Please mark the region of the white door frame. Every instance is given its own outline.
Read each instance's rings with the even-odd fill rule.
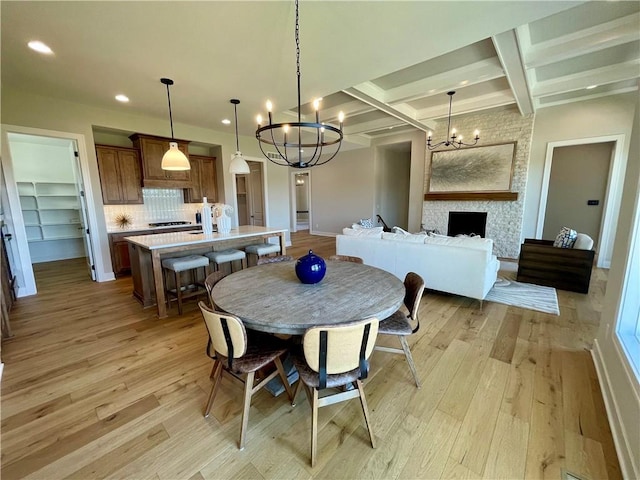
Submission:
[[[627,160],[623,148],[625,144],[625,134],[604,136],[553,142],[549,142],[547,147],[540,199],[536,233],[536,238],[542,238],[547,202],[549,185],[554,149],[558,147],[610,142],[614,143],[603,208],[603,215],[598,244],[597,268],[609,268],[611,263],[615,233],[617,224]]]
[[[264,212],[264,219],[265,227],[269,227],[270,225],[269,221],[268,190],[267,171],[266,158],[254,157],[243,155],[244,159],[248,161],[258,162],[262,163],[262,176],[264,204],[263,206]],[[237,194],[236,173],[231,173],[232,181],[232,198],[233,216],[236,227],[239,225],[238,214]],[[232,158],[236,155],[234,154]]]
[[[308,175],[307,197],[309,208],[309,232],[311,232],[312,221],[311,194],[311,169],[292,169],[290,177],[290,187],[291,209],[290,220],[291,224],[290,229],[291,232],[297,232],[297,207],[296,184],[296,175],[302,173],[307,173]]]
[[[25,227],[22,215],[17,185],[13,171],[13,165],[8,142],[8,133],[15,133],[47,137],[75,140],[78,149],[82,178],[84,184],[89,217],[89,225],[90,231],[95,233],[90,236],[94,256],[95,268],[98,282],[112,279],[110,278],[101,278],[104,270],[100,245],[97,236],[98,224],[90,177],[86,144],[84,135],[58,131],[2,124],[1,128],[2,132],[2,167],[4,172],[10,211],[13,221],[14,237],[16,242],[19,259],[17,261],[21,269],[25,285],[18,285],[17,297],[32,295],[37,293]]]

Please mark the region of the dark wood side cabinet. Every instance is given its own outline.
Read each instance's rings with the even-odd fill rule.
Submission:
[[[554,287],[558,289],[584,293],[588,293],[594,258],[596,251],[553,247],[553,241],[548,240],[526,239],[521,248],[518,265],[517,281]]]
[[[143,204],[141,169],[138,152],[134,149],[102,145],[96,145],[96,150],[103,200],[103,204]]]
[[[192,184],[190,170],[182,171],[168,171],[161,168],[162,157],[169,148],[169,142],[174,141],[178,144],[178,148],[189,158],[188,147],[189,142],[182,140],[175,140],[136,133],[129,137],[132,141],[134,146],[140,153],[142,169],[142,182],[144,187],[161,188],[191,188]]]
[[[189,159],[191,163],[191,174],[192,186],[184,191],[184,199],[186,203],[201,203],[203,197],[207,197],[209,203],[213,203],[217,202],[217,187],[216,164],[216,158],[206,156],[190,155]]]

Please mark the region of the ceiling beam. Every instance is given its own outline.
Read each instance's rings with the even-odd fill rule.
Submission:
[[[523,50],[524,56],[524,62],[527,68],[533,68],[562,61],[567,59],[638,40],[640,39],[640,12],[617,19],[557,38],[532,45],[530,49]]]
[[[411,116],[401,111],[401,109],[395,108],[387,104],[382,100],[374,97],[360,90],[360,87],[353,87],[343,90],[343,92],[365,103],[374,107],[379,110],[423,131],[427,131],[434,126],[416,120]]]
[[[361,134],[348,134],[350,135],[345,134],[343,142],[346,142],[352,144],[358,145],[362,147],[370,147],[372,138]]]
[[[530,94],[525,67],[523,63],[518,44],[518,39],[515,30],[510,30],[492,37],[493,44],[503,68],[521,114],[522,116],[534,113],[534,105]]]
[[[511,90],[507,89],[499,92],[495,92],[478,96],[464,100],[458,100],[454,103],[455,109],[451,116],[457,116],[491,108],[513,104],[515,101]],[[448,116],[449,103],[419,110],[416,112],[418,119],[429,119],[444,118]]]
[[[324,121],[338,122],[338,116],[340,111],[344,112],[345,118],[354,117],[352,116],[360,115],[378,110],[370,105],[369,105],[357,100],[354,100],[349,102],[338,105],[337,106],[320,110],[321,120]]]
[[[558,94],[583,89],[591,85],[601,85],[638,78],[638,73],[640,65],[640,59],[635,59],[630,61],[598,68],[557,78],[539,82],[532,88],[532,95],[534,98],[538,97]]]
[[[389,89],[384,92],[385,103],[392,105],[403,102],[407,102],[430,95],[437,95],[448,91],[457,87],[465,87],[503,77],[504,73],[501,65],[497,58],[491,58],[480,61],[421,79],[401,86]]]
[[[351,125],[352,124],[346,125],[343,129],[345,135],[352,134],[366,133],[405,125],[406,123],[394,117],[386,116],[386,117],[374,120],[359,123]]]

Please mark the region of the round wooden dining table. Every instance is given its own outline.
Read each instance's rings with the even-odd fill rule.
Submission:
[[[236,272],[220,280],[212,290],[211,296],[217,308],[241,318],[247,328],[264,332],[297,335],[302,335],[308,328],[319,325],[335,325],[375,317],[381,320],[395,312],[404,300],[405,290],[403,282],[392,274],[374,267],[350,262],[336,261],[326,261],[326,274],[322,281],[316,284],[302,284],[295,274],[295,261],[259,265]]]

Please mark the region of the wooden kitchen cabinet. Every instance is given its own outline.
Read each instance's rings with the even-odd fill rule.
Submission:
[[[114,274],[117,276],[131,273],[131,264],[128,249],[128,241],[124,240],[114,240],[112,235],[111,249],[113,268]]]
[[[191,164],[191,188],[185,189],[184,199],[186,203],[201,203],[203,197],[207,197],[209,203],[213,203],[217,202],[217,188],[216,165],[216,158],[214,157],[192,155],[189,157]]]
[[[103,200],[103,204],[143,204],[141,168],[139,156],[137,150],[133,149],[101,145],[96,145],[96,150]]]
[[[178,144],[178,148],[189,158],[188,147],[189,142],[182,140],[175,140],[136,133],[129,137],[132,141],[134,146],[140,153],[142,168],[142,182],[144,187],[163,188],[189,188],[192,186],[191,181],[191,170],[179,171],[168,171],[161,168],[162,157],[169,148],[169,142],[174,141]]]
[[[113,271],[116,276],[127,275],[131,273],[131,263],[129,249],[129,242],[125,240],[125,237],[140,235],[146,235],[194,230],[201,230],[201,225],[186,225],[157,229],[141,230],[127,231],[112,233],[108,235],[109,239],[110,249]]]

